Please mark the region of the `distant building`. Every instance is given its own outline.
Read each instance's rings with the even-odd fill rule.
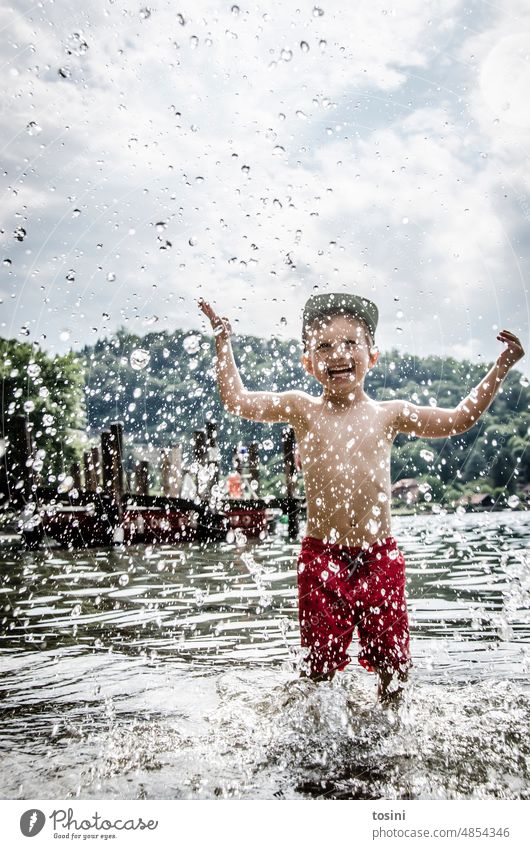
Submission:
[[[457,503],[458,505],[469,506],[476,509],[484,509],[493,507],[495,504],[495,498],[489,493],[475,493],[463,495],[458,499]]]
[[[404,478],[397,481],[391,488],[392,497],[400,500],[408,504],[412,504],[417,502],[420,494],[420,482],[414,478]]]

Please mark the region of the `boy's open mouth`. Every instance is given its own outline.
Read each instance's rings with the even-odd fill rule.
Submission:
[[[328,375],[333,378],[342,378],[346,377],[353,376],[355,370],[353,366],[345,366],[340,368],[328,368]]]

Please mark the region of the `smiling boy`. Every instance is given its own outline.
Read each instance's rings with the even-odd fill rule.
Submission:
[[[329,680],[350,662],[347,651],[356,627],[360,643],[359,664],[379,675],[378,697],[385,702],[398,696],[411,664],[405,588],[405,561],[391,530],[391,449],[398,432],[429,438],[449,437],[469,430],[490,405],[509,369],[525,354],[517,337],[505,329],[496,337],[508,345],[479,385],[455,408],[421,407],[404,400],[375,401],[365,393],[364,382],[368,371],[376,365],[380,353],[374,343],[379,311],[373,301],[351,294],[324,294],[312,296],[305,305],[302,332],[304,369],[320,383],[323,392],[317,397],[295,390],[283,392],[252,392],[244,387],[232,354],[229,319],[219,317],[208,303],[201,299],[199,306],[211,322],[216,342],[216,367],[221,400],[227,411],[253,421],[287,423],[294,429],[301,458],[307,504],[307,528],[298,559],[298,588],[301,641],[307,653],[305,673],[315,680]]]

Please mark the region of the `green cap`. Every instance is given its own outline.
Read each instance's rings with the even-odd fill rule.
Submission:
[[[305,305],[303,315],[303,337],[305,338],[307,327],[318,319],[322,320],[333,315],[347,314],[352,315],[364,321],[370,331],[373,341],[375,337],[375,332],[378,320],[378,308],[374,303],[366,298],[346,293],[327,293],[311,296]]]

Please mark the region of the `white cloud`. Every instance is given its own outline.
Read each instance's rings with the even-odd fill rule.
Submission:
[[[4,14],[7,38],[6,57],[10,91],[2,116],[6,171],[2,201],[6,222],[2,250],[12,260],[4,332],[13,333],[29,319],[33,337],[61,347],[59,333],[69,327],[71,343],[80,344],[122,323],[141,332],[156,314],[159,327],[200,326],[194,298],[201,293],[213,298],[244,333],[298,335],[301,306],[313,287],[356,287],[380,303],[382,336],[388,347],[400,339],[425,353],[447,351],[460,341],[480,311],[486,329],[501,315],[520,320],[518,271],[510,239],[510,223],[498,214],[496,161],[479,95],[472,87],[468,96],[476,124],[439,74],[446,74],[453,39],[464,56],[479,35],[468,38],[459,21],[465,7],[454,0],[427,4],[411,0],[392,10],[366,1],[348,6],[322,4],[324,15],[312,14],[317,3],[242,5],[238,14],[211,1],[180,9],[186,24],[180,25],[174,4],[157,2],[146,19],[127,3],[89,4],[83,10],[63,1]],[[465,65],[449,64],[457,81],[481,83]],[[11,234],[21,221],[27,230],[25,242],[16,242]],[[496,347],[485,328],[482,346],[491,358]],[[433,91],[427,100],[414,90],[423,85]],[[76,271],[74,283],[65,279],[70,268]],[[431,317],[436,313],[439,330],[433,332]]]

